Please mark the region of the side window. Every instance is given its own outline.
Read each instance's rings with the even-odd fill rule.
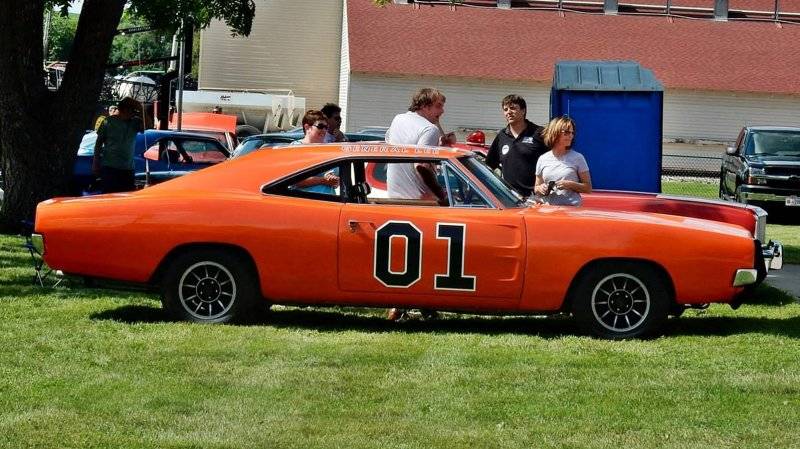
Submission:
[[[445,206],[486,208],[491,207],[468,180],[449,165],[445,165],[440,161],[430,161],[418,160],[413,162],[395,161],[361,161],[353,162],[348,181],[348,202],[439,207]]]
[[[328,201],[341,201],[341,196],[342,188],[339,174],[340,172],[338,165],[333,164],[322,168],[316,169],[295,177],[278,185],[268,188],[265,193],[307,198]]]
[[[183,140],[182,145],[185,154],[181,154],[180,157],[181,162],[208,163],[218,163],[226,160],[227,156],[222,151],[220,147],[209,141]]]
[[[178,149],[174,142],[170,139],[163,139],[152,145],[145,151],[144,156],[147,159],[173,163],[179,162],[180,156]]]
[[[351,182],[354,187],[353,192],[366,198],[350,198],[350,201],[386,204],[405,204],[423,206],[440,206],[439,195],[445,193],[444,182],[441,172],[441,164],[437,161],[411,161],[407,162],[391,161],[359,161],[353,163],[352,176]]]

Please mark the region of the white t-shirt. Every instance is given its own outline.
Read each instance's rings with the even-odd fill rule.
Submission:
[[[394,118],[386,134],[386,142],[395,145],[414,145],[437,146],[442,135],[440,129],[435,125],[415,112],[410,111],[399,115]],[[389,198],[416,199],[436,199],[436,196],[427,186],[416,168],[415,164],[400,164],[394,163],[387,166],[387,185]]]
[[[567,180],[580,182],[579,173],[589,171],[589,167],[583,155],[573,150],[569,150],[563,155],[557,158],[551,150],[539,157],[536,167],[536,175],[542,177],[545,183],[552,181]],[[547,203],[554,205],[568,205],[579,206],[581,203],[581,197],[579,193],[568,189],[559,189],[555,188],[550,195],[541,198]]]

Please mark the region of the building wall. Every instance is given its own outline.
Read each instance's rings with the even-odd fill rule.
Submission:
[[[388,126],[395,114],[406,111],[413,92],[422,87],[435,87],[443,91],[447,99],[443,121],[446,129],[474,128],[497,129],[505,126],[499,103],[506,94],[515,93],[525,98],[528,104],[528,118],[538,124],[545,124],[549,117],[550,83],[517,83],[468,79],[411,77],[394,77],[358,74],[351,74],[348,101],[345,113],[348,121],[347,130],[354,130],[364,126]],[[800,126],[800,97],[741,93],[669,90],[665,92],[663,125],[664,138],[672,139],[734,141],[741,127],[747,124],[760,124]]]
[[[723,92],[711,92],[671,90],[665,92],[664,117],[664,138],[682,138],[727,141],[735,140],[742,126],[755,125],[800,126],[800,96]]]
[[[388,126],[395,115],[407,111],[412,94],[422,87],[434,87],[442,91],[446,98],[445,113],[442,119],[443,126],[448,130],[464,128],[499,129],[505,125],[500,105],[501,99],[512,92],[525,98],[528,106],[528,118],[536,123],[544,123],[549,116],[549,85],[542,84],[498,82],[467,79],[412,77],[391,77],[357,74],[351,73],[347,107],[345,112],[347,119],[347,130],[352,131],[365,126]]]
[[[244,90],[291,89],[297,97],[306,97],[306,106],[318,108],[327,102],[336,101],[339,93],[339,81],[343,2],[327,0],[256,0],[256,13],[250,37],[230,37],[230,31],[224,22],[215,22],[201,33],[201,42],[198,86],[202,89]]]

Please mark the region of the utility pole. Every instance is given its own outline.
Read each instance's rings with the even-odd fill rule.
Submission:
[[[176,104],[177,110],[177,131],[182,131],[182,109],[183,95],[185,71],[185,34],[183,31],[185,25],[185,21],[181,20],[181,26],[178,68],[178,86],[177,88],[178,92]]]

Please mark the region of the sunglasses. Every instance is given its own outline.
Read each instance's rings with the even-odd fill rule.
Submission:
[[[328,125],[325,123],[316,123],[311,126],[313,126],[321,130],[325,130],[328,129]]]
[[[576,133],[572,130],[561,130],[560,133],[563,134],[569,135],[573,135]]]

